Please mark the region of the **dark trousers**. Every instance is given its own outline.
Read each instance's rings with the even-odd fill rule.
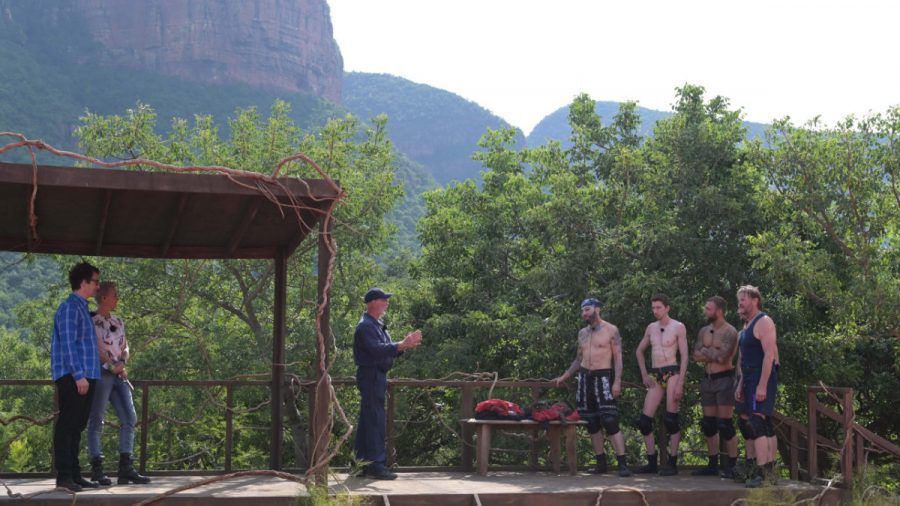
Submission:
[[[87,424],[94,393],[95,380],[89,379],[89,387],[87,395],[79,395],[74,378],[69,374],[55,381],[59,407],[59,414],[54,427],[54,455],[57,474],[57,479],[71,478],[80,474],[81,470],[78,459],[81,442],[81,435]]]
[[[358,426],[355,441],[355,451],[358,459],[374,463],[384,464],[386,460],[386,427],[385,404],[387,385],[386,373],[376,368],[370,367],[359,367],[356,376],[358,388],[361,396]]]

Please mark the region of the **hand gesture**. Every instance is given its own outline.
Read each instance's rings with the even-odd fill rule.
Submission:
[[[417,347],[421,344],[422,338],[422,334],[421,330],[417,330],[406,335],[404,339],[400,344],[400,348],[404,350]]]

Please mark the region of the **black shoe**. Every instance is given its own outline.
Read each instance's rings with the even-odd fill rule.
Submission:
[[[120,458],[117,476],[118,476],[117,483],[120,485],[132,483],[139,484],[147,484],[151,482],[150,478],[139,474],[133,465],[131,454],[123,453],[120,454]]]
[[[677,456],[669,456],[667,463],[659,469],[659,476],[673,476],[678,474],[677,461]]]
[[[726,479],[734,479],[735,475],[733,467],[727,467],[723,469],[722,469],[720,473],[719,474],[720,477]]]
[[[716,476],[719,474],[717,468],[704,467],[702,468],[696,469],[691,472],[691,476]]]
[[[96,457],[90,461],[92,473],[91,476],[91,480],[98,483],[101,486],[108,486],[112,485],[111,479],[107,476],[105,474],[103,470],[103,464],[102,457]]]
[[[83,490],[83,488],[72,480],[72,478],[62,478],[56,480],[56,488],[64,488],[70,491],[75,492],[79,492]]]
[[[596,465],[593,467],[588,469],[588,472],[594,474],[603,474],[607,473],[608,469],[607,465],[606,454],[596,455]]]
[[[378,469],[364,472],[364,476],[371,479],[380,480],[393,480],[397,478],[397,474],[394,473],[385,468],[380,468]]]
[[[76,484],[82,487],[82,489],[93,488],[98,488],[101,486],[97,482],[85,480],[80,475],[76,475],[72,481]]]
[[[657,465],[658,454],[654,454],[652,455],[647,455],[648,464],[637,469],[636,472],[638,474],[656,474],[658,471],[658,463]]]
[[[621,477],[630,477],[632,474],[631,470],[626,466],[624,465],[620,465],[618,469],[618,475]]]

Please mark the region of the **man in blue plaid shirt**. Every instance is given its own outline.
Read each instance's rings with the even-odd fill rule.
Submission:
[[[51,350],[52,377],[56,385],[59,407],[59,413],[54,429],[54,452],[57,474],[56,485],[76,492],[86,488],[95,488],[99,486],[96,482],[83,480],[78,458],[82,433],[87,425],[94,390],[93,385],[100,376],[99,354],[94,326],[88,310],[88,299],[96,295],[99,285],[99,269],[85,261],[74,266],[69,273],[69,281],[73,291],[59,307],[54,317]]]

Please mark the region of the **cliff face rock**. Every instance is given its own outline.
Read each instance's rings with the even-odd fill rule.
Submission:
[[[329,7],[324,0],[74,0],[76,11],[93,38],[105,48],[98,56],[101,64],[139,68],[196,81],[219,83],[238,82],[268,89],[308,93],[337,102],[341,99],[343,61],[333,34]]]

